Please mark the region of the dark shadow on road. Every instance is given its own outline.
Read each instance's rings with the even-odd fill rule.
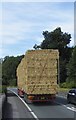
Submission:
[[[12,106],[9,102],[8,104],[8,97],[7,97],[2,107],[2,120],[10,118],[8,119],[11,119],[13,116]]]
[[[55,101],[53,102],[34,102],[33,105],[38,106],[54,106],[58,105]]]
[[[11,92],[7,92],[7,97],[17,96],[15,94]]]

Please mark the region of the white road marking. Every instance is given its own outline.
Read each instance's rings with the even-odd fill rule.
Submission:
[[[65,107],[70,110],[74,112],[76,112],[76,108],[74,107],[68,107],[68,106],[58,102],[56,102],[54,103],[60,104],[60,105]]]
[[[61,105],[74,112],[76,112],[76,108],[74,107],[69,107],[61,103],[55,102]],[[59,97],[67,99],[67,97],[63,96],[56,95]]]
[[[71,110],[75,112],[76,112],[76,108],[74,107],[67,107],[67,109]]]
[[[28,105],[26,103],[19,95],[12,90],[11,89],[7,89],[9,90],[14,93],[14,94],[18,96],[18,97],[24,104],[28,109],[33,116],[36,120],[40,120],[38,118]]]
[[[9,90],[11,91],[19,97],[19,98],[24,104],[28,109],[33,116],[36,120],[39,120],[37,116],[35,114],[31,109],[20,96],[12,90],[8,89]],[[76,112],[76,108],[74,107],[69,107],[61,103],[57,102],[54,102],[61,105],[74,112]],[[59,97],[65,98],[67,97],[60,96]],[[57,96],[58,96],[58,95],[57,94]]]

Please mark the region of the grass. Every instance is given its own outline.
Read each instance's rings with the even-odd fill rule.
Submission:
[[[17,88],[17,86],[7,86],[7,88]]]
[[[70,88],[59,88],[59,91],[66,92],[70,90]]]

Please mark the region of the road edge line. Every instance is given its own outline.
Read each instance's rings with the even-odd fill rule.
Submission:
[[[8,89],[9,90],[15,94],[24,104],[33,116],[36,120],[39,120],[37,116],[35,114],[27,104],[19,95],[12,90]]]

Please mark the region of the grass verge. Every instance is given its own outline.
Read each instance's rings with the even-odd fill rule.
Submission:
[[[59,88],[59,91],[66,92],[67,92],[71,89],[69,88]]]

